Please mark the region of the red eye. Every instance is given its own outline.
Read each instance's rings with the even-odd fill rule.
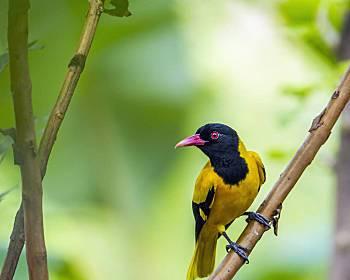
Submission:
[[[215,131],[214,130],[211,134],[211,139],[213,140],[217,140],[219,137],[219,133]]]

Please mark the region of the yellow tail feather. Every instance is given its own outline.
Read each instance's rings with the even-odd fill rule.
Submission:
[[[216,251],[216,247],[218,236],[218,231],[214,228],[210,229],[204,226],[201,231],[197,240],[194,253],[187,273],[187,280],[193,280],[199,277],[200,278],[205,277],[210,275],[214,268],[215,262]]]

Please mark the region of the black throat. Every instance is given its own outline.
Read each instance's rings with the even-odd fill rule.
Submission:
[[[245,179],[247,175],[248,171],[248,167],[246,161],[241,157],[239,151],[231,153],[222,157],[210,157],[211,164],[214,168],[215,172],[221,177],[226,184],[234,185]]]

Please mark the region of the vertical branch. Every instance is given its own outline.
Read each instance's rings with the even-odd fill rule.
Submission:
[[[336,165],[337,188],[336,191],[336,201],[335,205],[336,209],[335,217],[336,221],[335,226],[333,251],[332,260],[330,271],[330,279],[337,280],[350,279],[350,221],[349,217],[350,209],[350,172],[349,174],[350,166],[350,106],[349,104],[345,109],[342,121],[342,125],[340,139],[340,145]],[[336,50],[336,53],[339,61],[345,60],[350,58],[350,11],[347,10],[344,15],[341,35],[339,44]]]
[[[340,148],[336,168],[337,179],[336,212],[336,222],[333,257],[331,269],[331,279],[335,280],[350,279],[350,221],[349,217],[350,209],[350,172],[349,174],[350,166],[350,107],[349,103],[344,113],[341,136]]]
[[[350,36],[350,10],[346,10],[343,20],[343,24],[341,32],[339,44],[336,49],[335,51],[338,59],[340,61],[346,60],[350,58],[350,48],[349,44]]]
[[[53,146],[59,130],[75,90],[81,74],[84,68],[85,62],[92,44],[93,39],[95,35],[100,16],[103,10],[103,0],[90,0],[90,6],[80,40],[78,48],[70,63],[69,62],[68,70],[57,100],[52,110],[42,138],[40,143],[39,152],[41,175],[42,179],[45,175],[48,161]],[[23,203],[22,203],[17,213],[7,253],[0,276],[0,280],[12,280],[25,242],[23,232]]]
[[[0,276],[0,280],[12,280],[14,276],[19,259],[25,242],[24,228],[23,206],[21,202],[20,210],[18,210],[15,218],[14,225],[14,229],[12,233],[10,238],[10,242],[8,250]]]
[[[24,213],[24,228],[26,243],[27,262],[29,271],[29,279],[42,280],[48,279],[48,275],[46,251],[44,237],[42,203],[42,190],[40,168],[40,164],[37,152],[34,123],[33,117],[31,92],[32,90],[29,71],[28,56],[28,12],[30,5],[28,0],[9,0],[8,26],[9,64],[10,68],[11,90],[12,90],[16,125],[16,158],[17,162],[20,166],[22,182],[22,197]]]

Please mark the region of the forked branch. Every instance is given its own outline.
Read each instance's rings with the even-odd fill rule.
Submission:
[[[69,62],[68,70],[57,100],[53,108],[42,138],[39,149],[39,154],[41,175],[41,179],[45,176],[47,164],[53,146],[59,130],[75,90],[81,74],[84,68],[85,62],[89,52],[96,30],[100,16],[103,10],[103,0],[90,0],[90,6],[80,40],[78,48],[70,63]],[[22,203],[17,213],[7,253],[0,276],[0,280],[12,280],[25,242],[23,231],[23,203]]]

